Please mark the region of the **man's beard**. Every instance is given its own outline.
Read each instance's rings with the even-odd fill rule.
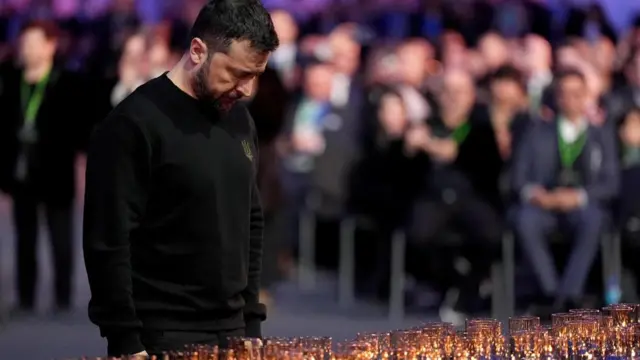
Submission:
[[[216,97],[213,91],[208,84],[210,64],[210,57],[207,60],[196,73],[192,82],[192,87],[195,95],[197,99],[203,103],[207,104],[209,106],[213,105],[215,108],[220,109],[219,97]]]

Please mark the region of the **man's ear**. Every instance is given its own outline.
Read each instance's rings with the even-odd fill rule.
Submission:
[[[203,63],[206,61],[208,54],[208,50],[207,46],[201,39],[196,37],[191,40],[189,51],[189,55],[190,59],[194,64],[198,65]]]

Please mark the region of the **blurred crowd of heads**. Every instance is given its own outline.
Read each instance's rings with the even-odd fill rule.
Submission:
[[[490,87],[490,95],[502,101],[521,102],[526,94],[527,81],[538,74],[569,68],[578,70],[584,77],[591,102],[596,103],[600,97],[612,88],[616,73],[631,82],[640,83],[640,27],[633,28],[622,36],[617,44],[607,37],[589,40],[575,37],[553,46],[543,37],[533,34],[515,38],[507,38],[493,31],[482,35],[474,48],[467,45],[462,34],[451,30],[443,31],[436,44],[423,38],[412,38],[397,40],[378,39],[364,49],[359,39],[360,25],[353,23],[340,24],[327,34],[312,34],[299,37],[300,31],[294,17],[285,10],[273,10],[272,18],[281,43],[280,52],[294,46],[303,60],[296,76],[287,85],[291,88],[299,86],[306,92],[320,98],[330,96],[330,80],[334,74],[361,75],[367,84],[403,84],[419,88],[426,87],[455,109],[457,102],[469,103],[477,96],[482,97],[487,94],[475,94],[474,87],[475,80],[491,75],[495,78]],[[118,76],[122,82],[137,82],[157,76],[181,59],[182,51],[171,46],[171,27],[162,23],[130,32],[123,38],[117,69]],[[18,58],[25,64],[53,56],[55,52],[78,51],[69,48],[55,24],[48,21],[34,21],[23,26],[18,47]]]

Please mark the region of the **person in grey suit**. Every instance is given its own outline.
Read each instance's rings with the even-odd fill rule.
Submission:
[[[544,122],[532,126],[516,154],[512,172],[512,185],[519,198],[513,213],[514,229],[526,256],[532,265],[544,295],[555,309],[579,304],[592,263],[596,255],[608,204],[617,194],[619,187],[619,169],[614,130],[607,124],[598,127],[590,123],[586,107],[587,88],[583,74],[576,70],[566,70],[557,76],[557,96],[559,111],[554,121]],[[570,237],[574,245],[562,279],[558,276],[551,253],[548,248],[546,236],[555,231],[560,231]]]

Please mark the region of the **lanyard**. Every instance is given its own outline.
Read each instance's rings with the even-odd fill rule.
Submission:
[[[35,84],[34,90],[30,95],[29,86],[23,78],[21,85],[21,98],[22,108],[24,112],[24,118],[25,126],[29,127],[33,126],[39,110],[41,106],[50,77],[51,72],[49,70],[39,82]]]
[[[458,145],[461,145],[467,137],[468,136],[471,129],[471,124],[467,121],[465,121],[465,123],[459,126],[452,132],[451,137]]]
[[[558,127],[558,147],[560,155],[561,163],[564,168],[571,168],[575,162],[582,152],[586,141],[586,130],[581,132],[580,136],[574,141],[570,143],[565,140],[562,135]]]

